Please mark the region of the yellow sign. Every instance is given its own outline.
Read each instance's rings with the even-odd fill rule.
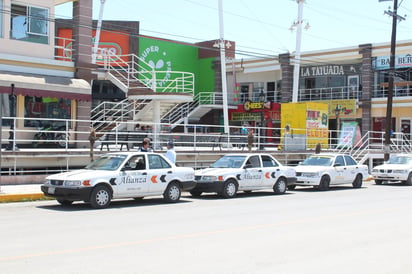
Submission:
[[[287,138],[294,139],[293,142],[295,146],[304,146],[308,149],[313,149],[319,143],[325,147],[328,145],[328,134],[329,136],[328,127],[328,104],[315,102],[302,102],[298,103],[285,103],[281,105],[281,117],[282,137]],[[293,141],[290,139],[289,143]]]
[[[344,100],[325,100],[319,101],[317,102],[325,103],[329,105],[329,109],[328,113],[330,118],[336,118],[336,112],[339,112],[340,117],[342,117],[356,114],[357,105],[356,103],[356,99],[348,99]]]

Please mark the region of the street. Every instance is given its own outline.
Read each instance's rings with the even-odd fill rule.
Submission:
[[[112,202],[109,208],[101,210],[92,209],[88,204],[76,203],[69,207],[62,207],[55,201],[24,202],[0,204],[0,242],[0,273],[316,273],[412,273],[412,263],[410,256],[412,221],[412,188],[399,184],[379,186],[367,181],[361,189],[354,189],[350,186],[332,187],[330,191],[321,192],[310,188],[298,188],[283,195],[275,195],[269,191],[247,194],[239,193],[236,199],[223,199],[213,194],[205,195],[200,198],[191,198],[190,194],[184,192],[180,203],[167,205],[161,197],[148,198],[141,201],[127,200]]]

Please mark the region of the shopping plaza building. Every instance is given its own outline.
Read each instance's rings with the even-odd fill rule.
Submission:
[[[0,91],[3,117],[19,117],[17,121],[4,120],[2,130],[3,146],[9,135],[9,128],[20,128],[18,139],[30,139],[40,125],[37,119],[48,119],[91,120],[93,108],[105,102],[117,102],[125,100],[152,101],[148,108],[139,107],[129,119],[137,124],[150,122],[223,125],[221,60],[217,41],[209,41],[193,44],[139,35],[139,22],[103,21],[96,62],[92,64],[92,48],[96,33],[97,22],[92,20],[92,0],[71,1],[67,0],[26,0],[25,4],[12,0],[0,0],[0,4],[5,12],[0,14]],[[301,56],[298,98],[298,102],[320,102],[328,106],[327,128],[334,131],[344,122],[356,122],[363,133],[370,131],[384,131],[385,125],[389,72],[390,43],[355,45],[351,47],[309,52],[303,52]],[[235,59],[235,41],[225,41],[227,51],[226,66],[229,124],[235,126],[269,127],[263,134],[277,138],[282,124],[282,105],[290,103],[292,99],[293,71],[295,56],[287,52],[273,58]],[[397,42],[395,80],[393,107],[392,130],[411,136],[412,109],[412,40]],[[144,89],[132,89],[103,72],[104,68],[103,60],[106,53],[118,56],[135,55],[141,64],[147,63],[150,68],[164,72],[152,84]],[[182,90],[156,92],[153,87],[160,88],[173,78],[174,72],[184,75],[189,75],[186,88]],[[67,2],[73,2],[73,20],[54,20],[54,7]],[[70,129],[80,133],[72,134],[70,138],[86,139],[89,125],[71,122]],[[182,119],[172,120],[167,117],[172,109],[184,110]],[[185,108],[190,101],[204,106],[202,110]],[[129,62],[131,57],[118,57],[123,62]]]

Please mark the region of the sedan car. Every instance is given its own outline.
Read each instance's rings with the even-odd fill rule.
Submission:
[[[250,192],[254,190],[271,189],[277,194],[281,194],[285,193],[288,184],[293,184],[296,180],[294,168],[281,165],[273,156],[266,154],[253,154],[226,154],[220,158],[208,168],[195,171],[196,187],[190,193],[194,196],[199,196],[204,192],[215,192],[226,198],[230,198],[235,197],[238,191]]]
[[[372,175],[374,179],[376,184],[380,185],[384,182],[402,182],[408,185],[412,185],[412,155],[408,154],[400,154],[391,156],[387,162],[382,165],[375,166],[372,171]]]
[[[350,155],[338,154],[325,154],[321,153],[319,154],[315,154],[309,157],[295,167],[297,179],[296,185],[303,186],[313,186],[321,190],[328,190],[331,185],[352,184],[354,188],[361,188],[363,179],[367,179],[369,175],[367,165],[359,165]]]
[[[140,152],[125,152],[121,153],[110,153],[102,156],[81,170],[72,171],[48,176],[45,183],[40,187],[45,195],[56,198],[59,203],[63,205],[69,205],[75,201],[82,201],[90,203],[93,208],[103,208],[107,207],[112,199],[125,198],[130,198],[141,199],[147,196],[163,195],[165,200],[169,202],[176,202],[180,199],[181,191],[188,191],[194,188],[195,184],[194,179],[194,172],[193,168],[176,166],[160,154]]]

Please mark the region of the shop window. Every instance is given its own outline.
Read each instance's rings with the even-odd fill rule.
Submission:
[[[44,8],[29,6],[13,4],[11,6],[11,39],[27,41],[44,44],[48,44],[49,26],[48,19],[49,21],[49,10]]]
[[[1,108],[2,113],[2,117],[14,117],[15,115],[11,113],[13,106],[11,105],[13,101],[12,100],[12,95],[7,94],[3,93],[0,93],[1,98],[2,97],[0,102],[2,103]],[[11,122],[11,120],[7,119],[3,119],[2,121],[2,125],[5,126],[10,126]]]
[[[71,100],[67,99],[62,99],[46,97],[41,97],[25,96],[24,105],[25,114],[25,118],[39,118],[66,119],[71,119]],[[51,121],[39,119],[25,119],[24,126],[29,127],[40,127],[49,126],[53,123],[53,125],[60,124],[64,124],[64,121]]]

